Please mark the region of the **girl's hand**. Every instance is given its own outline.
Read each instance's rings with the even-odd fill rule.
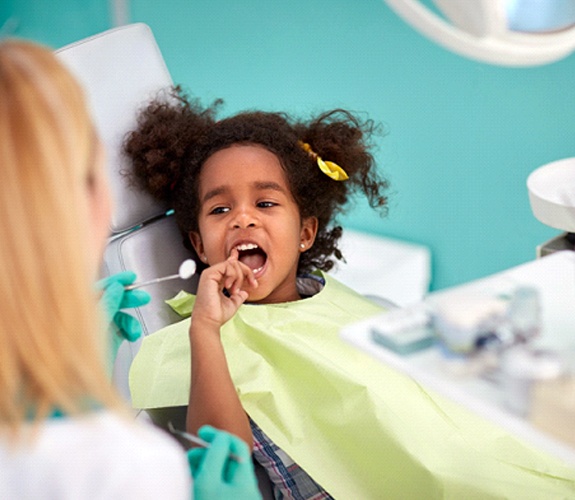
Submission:
[[[257,280],[254,278],[252,270],[238,260],[238,251],[234,248],[229,258],[204,270],[201,275],[198,287],[197,296],[192,315],[192,322],[201,322],[214,325],[218,328],[231,318],[248,297],[248,292],[242,288],[246,284],[254,288],[258,286]],[[224,289],[228,291],[229,297],[224,294]]]

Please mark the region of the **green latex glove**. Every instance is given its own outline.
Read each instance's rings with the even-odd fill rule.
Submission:
[[[122,309],[140,307],[150,302],[151,298],[149,294],[142,290],[126,290],[125,286],[134,283],[136,276],[134,272],[130,271],[125,271],[105,278],[97,282],[96,287],[103,290],[101,299],[101,303],[109,318],[112,332],[112,362],[114,361],[118,350],[121,343],[124,339],[134,343],[142,334],[142,329],[138,320],[133,316],[120,310]]]
[[[240,439],[226,432],[218,430],[210,426],[203,426],[197,431],[200,437],[211,444],[209,448],[194,448],[188,451],[188,459],[194,481],[194,500],[210,500],[214,499],[223,500],[261,500],[261,495],[259,491],[250,453],[246,444]],[[231,458],[229,454],[233,454],[241,458],[241,463]]]

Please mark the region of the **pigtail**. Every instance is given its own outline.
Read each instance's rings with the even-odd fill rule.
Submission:
[[[192,149],[200,143],[206,132],[215,122],[215,113],[222,101],[217,101],[210,107],[203,109],[197,100],[192,100],[187,97],[179,86],[170,89],[167,95],[160,95],[145,108],[139,115],[136,129],[129,133],[124,144],[124,151],[131,161],[131,170],[128,174],[136,184],[157,199],[172,206],[174,193],[184,173]]]
[[[385,193],[388,187],[387,181],[379,177],[371,151],[374,147],[373,138],[378,135],[382,135],[382,127],[370,119],[362,121],[360,117],[342,109],[337,109],[325,113],[312,120],[304,133],[304,142],[308,142],[313,145],[314,151],[324,159],[334,162],[341,166],[348,174],[349,179],[333,187],[334,195],[339,209],[343,209],[343,204],[347,202],[348,196],[360,191],[364,193],[371,207],[385,214],[387,209],[387,197]]]
[[[378,175],[372,151],[374,137],[381,134],[381,127],[369,119],[363,121],[357,116],[345,110],[337,109],[325,113],[307,122],[300,122],[295,125],[300,141],[309,145],[302,160],[306,169],[305,182],[298,183],[297,191],[301,197],[302,216],[311,215],[318,217],[318,232],[314,246],[300,257],[300,272],[315,268],[328,272],[334,265],[333,259],[345,260],[337,244],[343,232],[341,227],[335,224],[338,215],[344,211],[353,195],[364,193],[371,207],[377,210],[384,216],[387,212],[387,181]],[[317,157],[336,164],[343,169],[348,176],[347,180],[337,181],[324,174],[317,165]]]

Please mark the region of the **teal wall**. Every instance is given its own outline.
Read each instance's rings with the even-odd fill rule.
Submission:
[[[174,79],[206,102],[221,96],[226,102],[224,114],[248,108],[282,110],[302,115],[337,106],[363,112],[386,126],[377,157],[392,186],[389,215],[382,220],[359,201],[342,221],[347,226],[430,246],[433,256],[433,289],[441,288],[467,281],[533,259],[536,245],[559,233],[538,222],[531,214],[525,183],[529,173],[540,165],[575,154],[575,55],[546,66],[531,68],[503,68],[470,61],[434,45],[408,27],[380,0],[193,0],[131,0],[131,19],[151,25]],[[5,18],[11,14],[21,20],[15,33],[57,46],[100,31],[110,25],[108,3],[94,0],[33,0],[10,0],[0,13]]]
[[[0,27],[4,26],[2,35],[10,34],[35,40],[56,48],[109,28],[111,19],[107,0],[0,0]]]

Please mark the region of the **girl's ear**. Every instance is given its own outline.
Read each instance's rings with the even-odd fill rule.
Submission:
[[[314,216],[310,216],[310,217],[303,219],[300,234],[300,247],[302,251],[306,251],[308,249],[314,244],[315,238],[317,234],[318,228],[318,219]]]
[[[201,237],[199,233],[194,231],[189,231],[188,236],[197,254],[200,258],[201,259],[205,261],[205,257],[204,248]]]

